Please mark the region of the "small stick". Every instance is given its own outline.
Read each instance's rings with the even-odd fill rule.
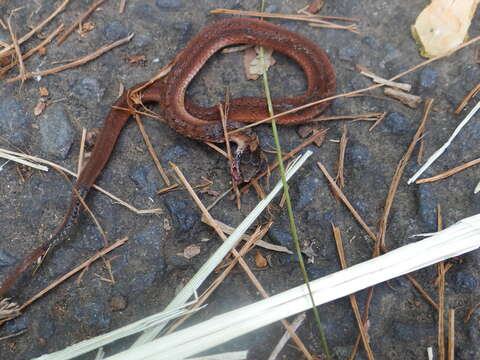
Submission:
[[[60,46],[75,29],[80,24],[84,22],[96,9],[96,8],[102,4],[106,0],[99,0],[96,2],[82,15],[69,27],[57,41],[57,46]]]
[[[19,331],[15,333],[1,337],[0,336],[0,341],[8,339],[15,337],[17,337],[27,332],[28,330],[29,329],[26,329]]]
[[[0,26],[5,30],[7,30],[7,27],[1,18],[0,21]],[[2,41],[1,43],[0,41],[0,45],[4,47],[8,47],[10,45]]]
[[[85,144],[86,136],[87,132],[85,128],[82,128],[82,134],[81,138],[79,154],[78,161],[77,169],[77,173],[79,173],[82,171],[83,167],[84,154],[85,148]]]
[[[22,304],[19,309],[23,310],[41,297],[48,292],[53,289],[66,280],[83,269],[88,267],[94,262],[116,248],[124,244],[128,240],[128,236],[115,242],[106,248],[102,249],[89,259],[56,280],[52,282],[52,283]]]
[[[229,159],[229,155],[223,150],[218,146],[213,143],[205,141],[204,143],[208,146],[210,147],[219,153],[224,157],[227,159]]]
[[[19,70],[19,77],[22,81],[22,84],[26,79],[26,72],[25,67],[23,61],[22,54],[20,50],[19,44],[17,40],[16,36],[11,23],[11,18],[13,14],[13,11],[8,18],[7,20],[7,24],[8,28],[12,41],[15,52]]]
[[[268,358],[268,360],[276,360],[278,356],[288,341],[289,341],[290,337],[289,333],[286,331],[281,338]],[[303,312],[296,317],[291,324],[292,330],[295,331],[298,329],[305,319],[306,318],[306,314],[307,313]]]
[[[20,45],[27,40],[37,32],[44,26],[48,23],[59,13],[66,7],[70,0],[64,0],[64,2],[44,20],[40,23],[28,33],[19,39],[18,40],[18,44]],[[11,44],[4,49],[0,51],[0,58],[7,56],[13,53],[12,49],[15,47]]]
[[[312,122],[317,122],[331,120],[350,120],[350,119],[354,121],[378,121],[379,119],[384,117],[386,113],[368,113],[366,114],[358,114],[348,115],[326,116],[321,116],[308,121],[309,123]]]
[[[300,106],[271,116],[264,119],[234,130],[229,133],[232,134],[246,130],[248,128],[254,127],[286,115],[326,102],[339,98],[348,97],[382,87],[384,84],[375,84],[368,87],[356,90],[346,93],[339,94],[306,104]],[[480,36],[477,36],[452,50],[448,55],[440,55],[424,61],[394,76],[387,80],[393,81],[419,69],[426,66],[431,63],[443,58],[451,55],[456,52],[477,42],[480,41]]]
[[[224,242],[227,241],[227,238],[221,229],[217,225],[215,221],[196,194],[178,167],[174,163],[169,163],[181,182],[186,187],[192,198],[201,211],[206,218],[210,226],[212,226],[216,232]],[[253,284],[264,298],[268,298],[268,294],[249,267],[247,263],[234,247],[231,251]],[[307,359],[313,360],[312,356],[307,349],[298,336],[292,331],[291,326],[286,320],[282,320],[283,325],[291,335],[295,342],[300,348]]]
[[[65,25],[61,24],[40,43],[35,47],[26,52],[22,57],[22,61],[27,59],[36,53],[41,49],[43,48],[49,43],[63,30],[64,26]],[[7,65],[1,68],[0,69],[0,76],[4,75],[7,71],[13,68],[17,64],[17,60],[15,58],[15,60],[11,62]]]
[[[344,123],[342,135],[339,145],[339,154],[337,166],[336,182],[337,182],[339,187],[341,188],[345,187],[344,172],[344,163],[347,143],[348,141],[347,132],[347,128],[345,124]]]
[[[430,113],[434,99],[426,99],[423,117],[413,138],[409,146],[399,162],[393,176],[387,197],[386,197],[383,214],[380,220],[379,225],[378,240],[377,246],[385,247],[385,239],[388,220],[395,196],[400,183],[401,178],[417,144],[425,130],[425,125]],[[380,249],[378,248],[376,253],[380,254]]]
[[[454,112],[456,114],[460,114],[460,113],[465,107],[471,99],[477,95],[480,91],[480,83],[478,83],[474,88],[470,90],[470,91],[467,95],[462,101]]]
[[[411,275],[408,274],[404,276],[412,283],[412,284],[422,295],[434,308],[437,312],[439,308],[438,304],[429,296],[429,295],[423,288]]]
[[[470,308],[465,317],[464,322],[464,323],[468,323],[470,320],[472,316],[477,310],[480,306],[480,302],[476,304],[471,308]]]
[[[119,12],[121,15],[124,11],[126,3],[126,0],[120,0]]]
[[[360,34],[360,33],[356,24],[346,25],[342,25],[324,21],[326,22],[324,23],[319,23],[313,22],[315,23],[309,23],[308,25],[312,27],[325,28],[344,30],[345,30],[349,31],[355,34]]]
[[[480,164],[480,158],[476,159],[468,162],[446,171],[433,177],[421,179],[416,181],[415,183],[417,184],[433,182],[441,180],[449,177],[470,167]]]
[[[380,77],[370,71],[366,68],[360,65],[355,66],[360,72],[363,75],[372,79],[373,82],[391,87],[400,89],[405,91],[410,92],[412,87],[410,84],[397,82],[388,80]]]
[[[56,73],[73,68],[83,65],[93,60],[112,49],[128,42],[133,38],[133,34],[130,35],[113,43],[100,48],[94,52],[78,59],[70,63],[53,68],[47,70],[31,73],[24,74],[26,79],[34,77],[50,75]],[[21,77],[17,76],[6,80],[6,83],[9,83],[21,80]]]
[[[385,96],[386,95],[398,100],[405,105],[416,110],[423,100],[421,97],[415,95],[409,94],[397,89],[386,87],[384,89]]]
[[[354,314],[360,333],[364,348],[366,353],[369,360],[373,360],[374,358],[373,352],[369,344],[368,334],[366,333],[364,323],[361,316],[358,305],[355,295],[349,295],[349,297]],[[335,226],[332,222],[332,229],[336,244],[342,270],[348,267],[345,257],[340,228]]]
[[[158,171],[162,178],[166,186],[170,186],[171,184],[170,179],[169,179],[158,158],[152,144],[146,131],[143,125],[143,123],[139,115],[134,113],[134,117],[138,127],[139,128],[142,135],[145,143]]]
[[[448,360],[454,360],[455,358],[455,309],[449,309],[448,316]]]
[[[445,360],[445,319],[444,315],[445,307],[445,277],[444,262],[442,261],[437,264],[437,269],[439,278],[438,293],[438,353],[438,360]],[[441,231],[443,227],[443,222],[441,213],[441,209],[440,205],[437,205],[437,231]]]
[[[230,188],[216,198],[207,208],[207,210],[211,210],[216,204],[233,190],[233,187]]]

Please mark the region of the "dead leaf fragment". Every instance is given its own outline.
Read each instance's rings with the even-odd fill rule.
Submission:
[[[95,24],[92,22],[85,22],[87,23],[83,23],[81,27],[81,32],[84,33],[92,31],[95,27]]]
[[[468,31],[479,0],[433,0],[418,16],[415,23],[412,27],[412,34],[414,38],[421,47],[420,54],[425,57],[429,58],[437,56],[447,55],[454,49],[463,43],[468,38]]]
[[[37,103],[33,111],[35,116],[38,116],[46,109],[47,105],[47,104],[44,98],[40,98]]]
[[[263,72],[263,66],[264,64],[267,71],[270,66],[274,65],[276,62],[272,55],[274,50],[271,48],[264,48],[264,61],[260,55],[260,47],[256,46],[255,48],[249,48],[245,50],[244,59],[244,67],[246,76],[248,80],[256,80]]]
[[[133,64],[140,63],[144,63],[146,61],[146,57],[143,55],[139,55],[137,56],[132,56],[132,57],[128,59],[128,63]]]
[[[200,246],[194,244],[189,246],[188,246],[184,249],[183,254],[183,255],[186,259],[190,259],[200,254],[201,250]]]
[[[255,255],[255,263],[258,268],[264,268],[268,266],[268,262],[266,258],[258,251],[257,251]]]
[[[45,97],[49,95],[48,89],[44,87],[40,87],[39,89],[39,93],[41,97],[42,96]]]

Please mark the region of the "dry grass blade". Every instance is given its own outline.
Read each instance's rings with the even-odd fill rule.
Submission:
[[[373,82],[391,87],[400,89],[405,91],[410,92],[412,86],[410,84],[397,82],[393,81],[390,81],[380,77],[370,71],[366,68],[360,65],[355,66],[360,72],[363,75],[367,77],[372,79]]]
[[[84,156],[85,150],[85,144],[87,132],[88,131],[84,128],[82,128],[82,134],[81,138],[79,154],[78,158],[77,169],[77,173],[79,173],[82,171],[83,167]]]
[[[477,95],[480,91],[480,83],[478,83],[467,95],[462,101],[457,108],[454,113],[456,114],[460,114],[460,113],[465,107],[471,99]]]
[[[281,351],[284,347],[290,338],[289,332],[285,332],[284,334],[268,358],[268,360],[276,360],[278,357]],[[306,313],[301,313],[294,319],[291,325],[294,332],[295,331],[301,326],[306,317]]]
[[[207,219],[209,225],[213,227],[216,232],[225,243],[227,238],[221,229],[217,225],[215,221],[196,194],[180,170],[175,164],[171,163],[171,166],[179,179],[186,188],[194,201],[201,211],[203,216]],[[268,298],[268,294],[257,278],[251,270],[246,262],[234,248],[230,251],[238,261],[240,265],[250,280],[264,298]],[[300,348],[304,355],[309,359],[313,359],[312,355],[309,352],[298,336],[293,332],[290,325],[286,320],[282,320],[282,323],[286,329],[290,334],[295,342]]]
[[[232,134],[243,131],[248,128],[254,127],[259,125],[289,114],[326,102],[339,98],[348,97],[359,94],[382,87],[384,84],[376,84],[368,87],[341,94],[334,95],[317,101],[306,104],[275,115],[237,129],[230,132]],[[429,64],[447,56],[446,54],[428,59],[394,76],[387,80],[392,81],[396,80]],[[480,41],[480,36],[477,36],[454,49],[448,56],[479,41]]]
[[[153,160],[156,167],[164,182],[166,186],[170,186],[171,184],[170,179],[169,179],[158,158],[151,142],[147,133],[144,128],[143,123],[139,115],[134,113],[134,117],[138,127],[139,128],[148,150]]]
[[[106,1],[104,0],[99,0],[96,2],[83,14],[70,26],[58,40],[57,42],[57,46],[61,45],[67,38],[75,29],[77,27],[82,23],[96,10],[98,6],[99,6]]]
[[[427,99],[425,105],[423,117],[411,142],[405,153],[399,162],[395,171],[394,174],[385,203],[383,213],[379,223],[378,242],[377,254],[380,254],[380,247],[385,247],[385,239],[388,220],[393,203],[401,178],[417,144],[425,130],[425,125],[430,113],[434,99]]]
[[[29,329],[26,329],[19,331],[15,333],[1,337],[0,336],[0,341],[5,340],[12,338],[17,337],[27,332],[28,330]]]
[[[373,360],[374,358],[373,352],[369,344],[369,339],[365,329],[364,323],[361,317],[360,312],[357,301],[355,295],[349,295],[349,297],[354,314],[361,337],[365,351],[369,360]],[[348,266],[346,261],[345,256],[341,235],[340,228],[332,224],[332,228],[333,232],[342,269],[346,269]]]
[[[11,23],[11,19],[13,15],[13,11],[8,18],[7,20],[7,24],[10,35],[15,52],[16,56],[16,60],[18,64],[19,72],[19,77],[22,81],[22,82],[26,80],[26,70],[23,61],[22,53],[21,53],[18,41],[17,40],[16,36]]]
[[[20,45],[27,40],[47,24],[61,12],[66,7],[70,0],[64,0],[62,4],[57,8],[44,20],[32,29],[30,32],[18,39],[18,44]],[[7,47],[0,51],[0,59],[13,53],[12,48],[13,50],[13,45],[11,44],[7,46]]]
[[[32,73],[25,73],[25,79],[36,77],[49,75],[53,74],[73,68],[83,65],[95,59],[105,53],[116,47],[120,46],[128,42],[133,38],[133,34],[130,35],[111,44],[104,46],[92,53],[77,59],[67,64],[46,70]],[[6,80],[7,84],[8,83],[14,82],[23,79],[19,76],[17,76]]]
[[[377,121],[381,118],[382,118],[387,114],[385,113],[367,113],[365,114],[342,115],[330,116],[320,116],[308,121],[309,122],[316,122],[334,120],[341,120],[364,121]]]
[[[63,24],[60,25],[42,41],[36,46],[28,51],[24,54],[23,55],[22,59],[25,60],[27,59],[36,53],[41,49],[42,49],[48,44],[63,30],[64,26]],[[0,69],[0,76],[2,76],[11,69],[17,64],[17,60],[15,59],[16,60],[9,62],[11,63],[1,68]]]
[[[126,3],[126,0],[120,0],[119,12],[121,15],[124,11]]]
[[[22,163],[23,159],[27,159],[43,164],[50,166],[55,169],[60,170],[74,177],[79,177],[76,173],[69,170],[57,164],[41,158],[29,155],[0,148],[0,157],[6,157],[6,155],[15,155],[10,160],[17,162]],[[111,198],[117,203],[121,205],[138,214],[154,214],[163,213],[162,209],[148,209],[142,210],[138,209],[102,188],[94,184],[92,187],[96,190],[106,195]]]
[[[454,360],[455,358],[455,309],[450,309],[448,313],[448,360]]]
[[[0,300],[0,320],[13,318],[17,316],[21,313],[20,312],[19,306],[15,303],[11,302],[9,298],[5,298]]]
[[[337,182],[339,187],[341,188],[345,187],[344,170],[345,156],[347,143],[348,141],[347,132],[347,128],[345,124],[344,123],[341,139],[339,145],[339,155],[337,164],[337,168],[336,181]]]
[[[460,172],[470,167],[480,164],[480,158],[476,159],[468,162],[458,166],[445,172],[429,178],[420,179],[415,182],[417,184],[433,182],[441,180],[447,178]]]
[[[445,318],[444,314],[445,310],[445,265],[443,261],[437,264],[437,268],[438,274],[440,280],[438,286],[438,346],[438,360],[445,360]],[[443,221],[441,213],[441,209],[440,205],[437,205],[437,231],[441,231],[443,227]]]

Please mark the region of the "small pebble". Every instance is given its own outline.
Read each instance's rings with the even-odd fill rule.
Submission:
[[[2,249],[0,249],[0,267],[10,266],[15,264],[16,260],[16,258],[14,257],[6,251]]]
[[[466,272],[460,271],[455,274],[455,284],[457,291],[463,292],[475,290],[478,286],[478,280],[472,275]]]
[[[419,83],[420,87],[424,89],[433,89],[437,84],[438,73],[437,72],[434,68],[430,67],[426,67],[420,72]]]
[[[28,141],[29,135],[29,128],[32,121],[32,114],[28,113],[25,110],[23,103],[19,101],[13,96],[7,96],[0,99],[0,134],[16,145],[23,145]],[[3,93],[8,95],[8,90]]]
[[[357,142],[351,141],[347,146],[346,151],[346,155],[345,155],[347,163],[355,168],[364,167],[369,163],[370,153],[367,146]]]
[[[294,201],[294,207],[295,211],[301,211],[314,200],[316,196],[315,196],[319,189],[321,185],[320,179],[314,176],[310,175],[311,176],[305,176],[300,179],[297,184],[298,191]]]
[[[66,109],[61,105],[50,105],[43,114],[40,120],[40,124],[41,147],[47,154],[60,159],[65,159],[73,143],[74,137],[74,131],[72,127]]]
[[[119,295],[117,296],[112,296],[110,300],[110,307],[111,311],[121,311],[126,309],[127,305],[127,299],[124,297]]]
[[[410,124],[407,118],[403,113],[397,112],[390,112],[384,120],[384,125],[388,132],[394,135],[398,135],[399,136],[408,134],[410,131]]]
[[[172,218],[174,228],[184,233],[192,229],[195,223],[199,220],[199,216],[193,205],[193,204],[180,199],[174,194],[167,194],[164,198],[165,205],[167,208]]]

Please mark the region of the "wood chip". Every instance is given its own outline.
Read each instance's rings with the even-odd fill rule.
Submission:
[[[406,93],[404,91],[397,89],[386,87],[384,89],[384,93],[389,96],[393,98],[398,100],[408,107],[416,109],[421,104],[423,100],[421,97],[414,95]]]
[[[130,64],[143,63],[146,61],[146,57],[143,55],[139,55],[137,56],[133,56],[128,59],[128,63]]]
[[[46,97],[50,94],[49,93],[48,89],[44,87],[40,87],[39,90],[39,92],[40,96],[45,97]]]
[[[258,268],[265,268],[268,266],[268,262],[266,258],[258,251],[255,254],[255,263]]]
[[[323,6],[324,6],[325,0],[313,0],[310,4],[306,9],[306,12],[313,14],[315,14],[320,11]]]
[[[186,247],[183,252],[183,257],[187,258],[185,259],[190,259],[200,254],[201,250],[200,246],[193,244],[191,245]]]

